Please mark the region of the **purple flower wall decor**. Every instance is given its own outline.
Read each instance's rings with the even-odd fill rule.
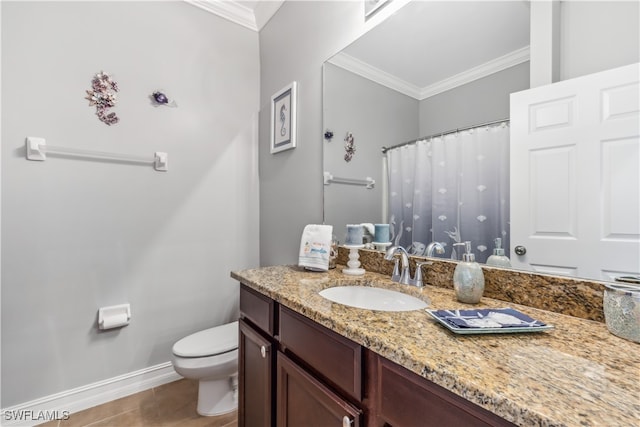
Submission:
[[[152,100],[152,105],[156,107],[160,106],[177,107],[177,102],[176,104],[175,100],[170,100],[165,94],[160,91],[155,91],[150,96],[151,102]]]
[[[92,89],[86,91],[87,95],[85,99],[89,100],[89,106],[96,106],[96,114],[100,121],[110,126],[119,122],[119,119],[115,113],[107,113],[107,109],[114,107],[116,103],[116,94],[119,90],[117,83],[107,74],[102,71],[97,73],[92,80]]]
[[[345,162],[350,162],[352,159],[354,155],[356,150],[355,145],[353,134],[351,132],[347,132],[347,134],[344,140],[345,142],[345,149],[346,153],[344,157]]]

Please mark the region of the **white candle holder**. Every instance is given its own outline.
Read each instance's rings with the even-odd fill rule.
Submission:
[[[349,268],[341,270],[344,274],[356,276],[364,275],[366,271],[362,268],[360,268],[359,254],[358,250],[364,248],[364,245],[343,245],[350,250],[349,255],[349,261],[346,263]]]
[[[373,244],[376,248],[378,250],[385,252],[388,246],[389,247],[392,243],[390,242],[373,242]]]

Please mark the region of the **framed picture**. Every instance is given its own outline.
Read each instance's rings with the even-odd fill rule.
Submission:
[[[296,101],[297,83],[294,81],[273,95],[271,99],[271,135],[270,139],[271,153],[273,154],[296,147]]]

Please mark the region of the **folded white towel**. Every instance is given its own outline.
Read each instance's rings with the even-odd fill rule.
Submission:
[[[330,225],[322,225],[310,224],[305,226],[301,240],[298,265],[307,269],[317,271],[327,271],[329,266],[330,252],[331,248],[332,232],[333,227]]]

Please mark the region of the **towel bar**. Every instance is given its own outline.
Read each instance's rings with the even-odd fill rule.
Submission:
[[[27,137],[25,142],[26,148],[26,156],[27,160],[40,161],[46,161],[46,153],[51,153],[109,159],[148,164],[153,164],[155,171],[168,171],[168,154],[163,152],[155,152],[153,158],[142,156],[103,152],[76,148],[62,147],[47,145],[45,138],[33,137]]]

